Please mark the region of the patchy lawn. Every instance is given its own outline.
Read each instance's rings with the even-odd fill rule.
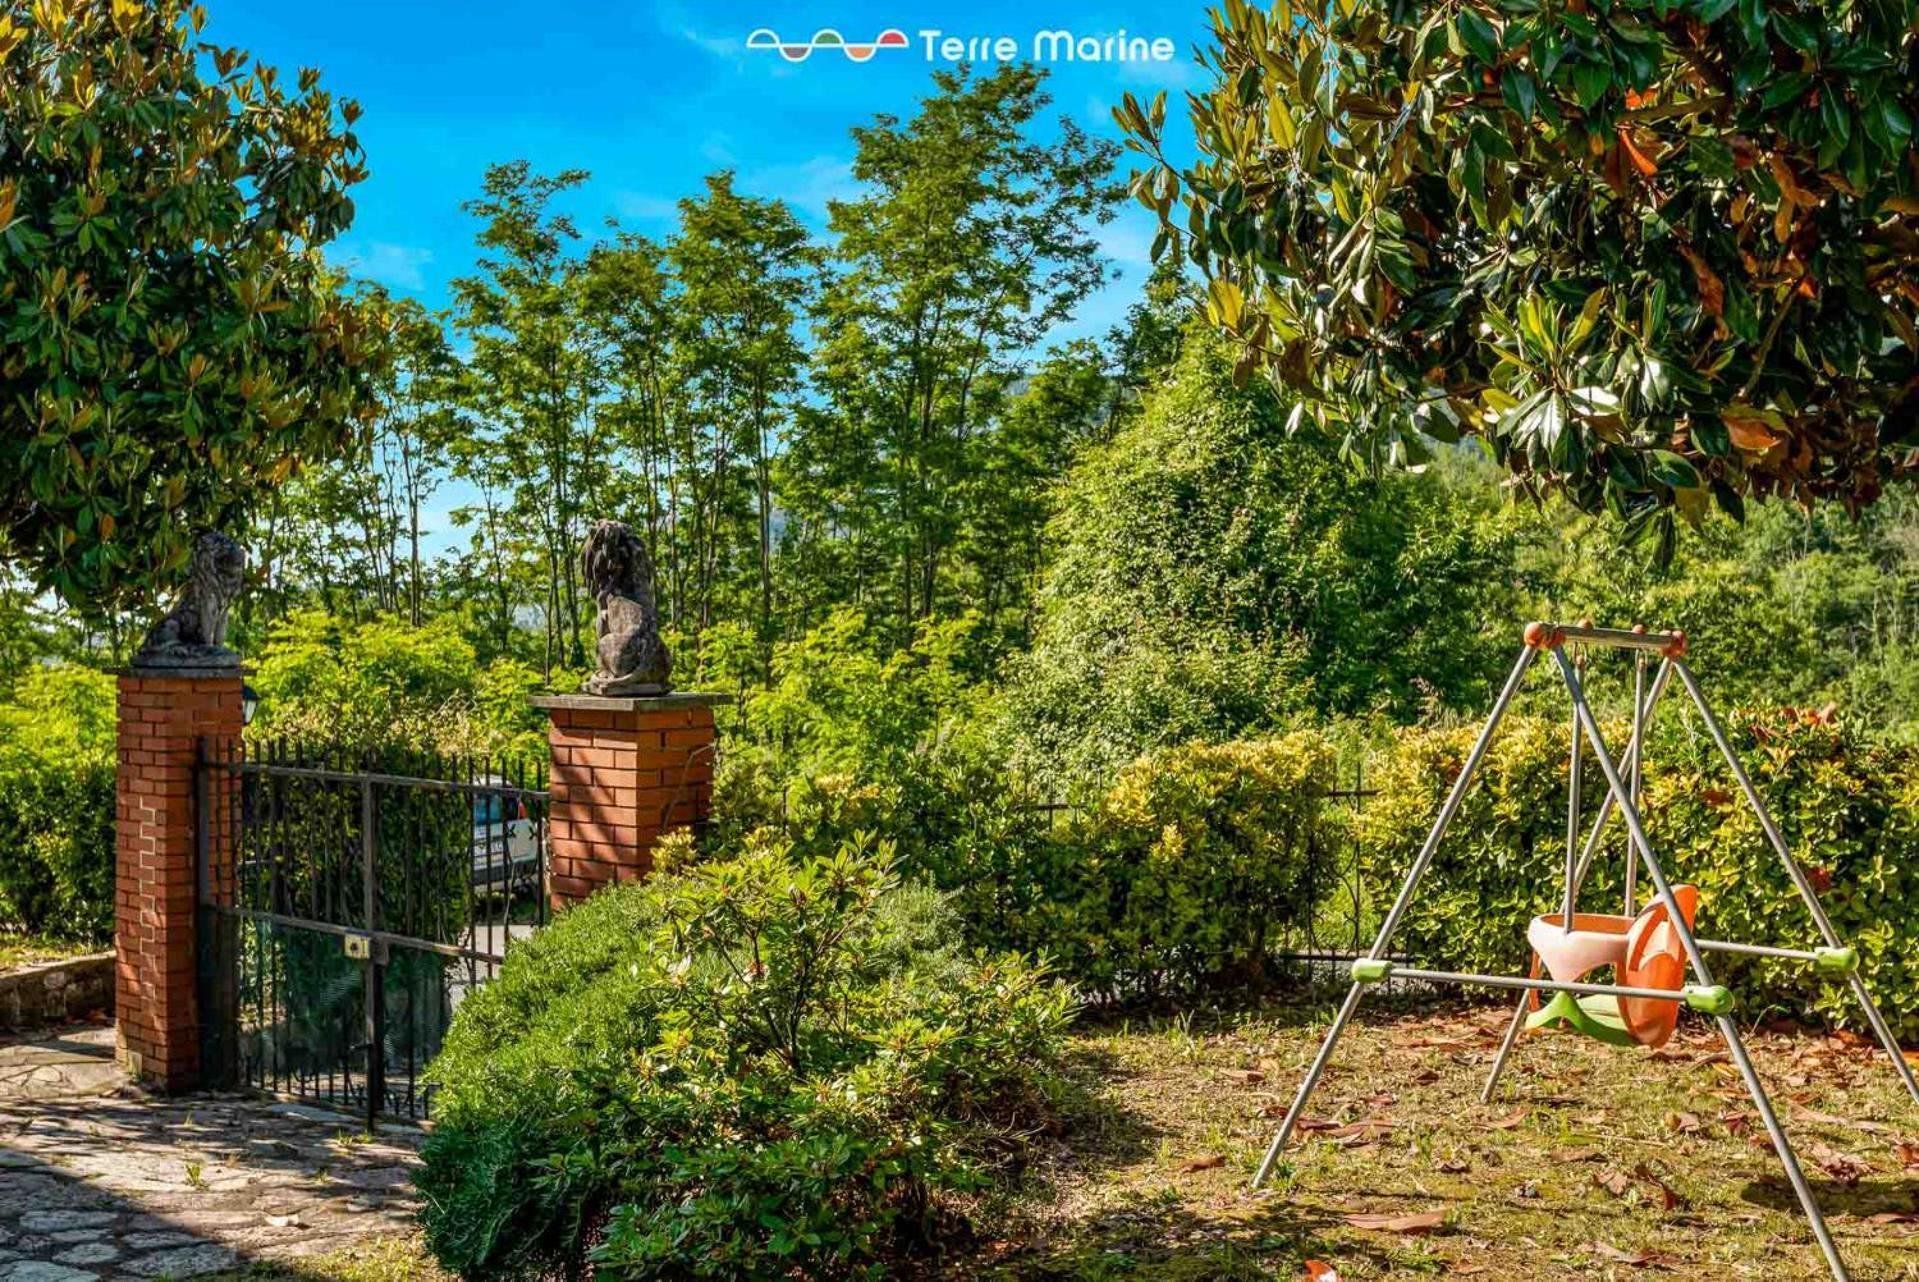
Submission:
[[[1616,1050],[1563,1032],[1524,1039],[1497,1101],[1482,1107],[1477,1097],[1509,1008],[1501,1006],[1364,1017],[1349,1030],[1270,1191],[1251,1196],[1246,1183],[1324,1030],[1331,1008],[1286,1007],[1085,1027],[1076,1038],[1076,1064],[1089,1097],[1071,1133],[1045,1142],[1021,1195],[976,1216],[999,1235],[945,1275],[994,1282],[1299,1279],[1310,1258],[1336,1267],[1340,1279],[1477,1277],[1492,1282],[1585,1278],[1818,1280],[1828,1276],[1740,1082],[1709,1027],[1688,1016],[1673,1044],[1658,1052]],[[1856,1038],[1767,1030],[1748,1039],[1857,1280],[1919,1279],[1919,1114],[1886,1064]],[[225,1282],[446,1282],[410,1238],[343,1255],[238,1273]]]
[[[1481,1106],[1478,1095],[1511,1008],[1504,1005],[1364,1019],[1349,1029],[1268,1192],[1248,1194],[1247,1182],[1323,1033],[1331,1009],[1286,1008],[1084,1030],[1078,1038],[1082,1071],[1097,1103],[1078,1131],[1056,1143],[974,1272],[1005,1279],[1289,1279],[1303,1276],[1308,1259],[1334,1266],[1340,1279],[1476,1276],[1495,1282],[1517,1279],[1637,1277],[1815,1279],[1829,1276],[1738,1077],[1711,1027],[1688,1016],[1675,1040],[1661,1051],[1620,1050],[1562,1032],[1523,1039],[1495,1102]],[[1748,1040],[1856,1279],[1919,1279],[1919,1112],[1888,1065],[1857,1038],[1765,1031]]]
[[[102,951],[97,947],[54,942],[30,935],[0,934],[0,973],[46,962]]]

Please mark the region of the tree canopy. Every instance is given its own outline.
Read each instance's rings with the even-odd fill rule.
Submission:
[[[366,175],[352,127],[358,108],[321,90],[316,72],[302,71],[291,88],[240,50],[200,44],[202,13],[179,0],[50,0],[0,15],[0,448],[0,558],[18,564],[33,582],[90,615],[143,603],[182,575],[196,528],[216,525],[237,534],[258,496],[310,460],[332,458],[355,431],[367,402],[373,317],[350,304],[318,252],[351,222],[348,189]]]
[[[1180,169],[1164,153],[1165,102],[1127,99],[1116,114],[1153,165],[1135,178],[1135,194],[1162,218],[1158,251],[1182,253],[1209,279],[1208,317],[1240,345],[1240,376],[1264,369],[1308,417],[1372,463],[1417,460],[1429,439],[1474,434],[1526,484],[1672,537],[1674,512],[1696,519],[1714,500],[1737,516],[1750,496],[1836,502],[1855,512],[1913,469],[1919,428],[1919,168],[1919,5],[1910,0],[1768,3],[1751,0],[1473,0],[1444,4],[1383,0],[1273,6],[1270,14],[1231,0],[1214,13],[1213,85],[1190,100],[1200,159]]]

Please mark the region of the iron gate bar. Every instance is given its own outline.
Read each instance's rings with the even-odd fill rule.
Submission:
[[[515,794],[547,799],[550,791],[542,785],[528,786],[505,783],[494,785],[469,781],[452,781],[423,776],[412,776],[373,771],[358,772],[339,768],[286,765],[249,759],[242,759],[222,767],[243,774],[271,775],[286,778],[309,778],[349,783],[369,782],[409,787],[429,791],[461,792],[493,795]]]
[[[207,1050],[234,1050],[226,1080],[363,1113],[370,1127],[384,1111],[426,1117],[434,1092],[419,1089],[419,1073],[436,1052],[456,1005],[497,973],[517,938],[547,921],[546,830],[550,797],[544,763],[492,754],[453,756],[405,748],[359,754],[272,741],[202,747],[195,797],[204,822],[198,890],[205,923],[202,978],[211,996],[232,995],[230,1015],[208,1005]],[[346,949],[313,946],[320,940],[365,941]],[[223,937],[239,944],[224,957],[211,945]],[[225,859],[215,863],[206,833]]]

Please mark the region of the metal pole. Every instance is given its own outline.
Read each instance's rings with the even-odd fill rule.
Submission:
[[[384,987],[383,944],[374,942],[370,936],[377,926],[378,887],[377,878],[377,815],[372,778],[364,778],[361,785],[362,926],[369,934],[363,993],[365,1031],[367,1040],[365,1078],[367,1132],[372,1135],[376,1130],[384,1094]]]
[[[1783,836],[1738,757],[1718,719],[1709,706],[1695,678],[1683,663],[1676,664],[1680,677],[1748,803],[1789,876],[1827,946],[1840,948],[1841,942],[1802,868],[1791,854]],[[1849,985],[1914,1102],[1919,1104],[1919,1085],[1890,1025],[1886,1022],[1856,969],[1849,975]]]
[[[1482,1090],[1481,1103],[1489,1103],[1523,1029],[1530,995],[1522,991],[1517,1000],[1504,1039]],[[1601,836],[1616,804],[1609,791],[1602,799],[1598,814],[1585,842],[1574,881],[1582,885],[1597,852]],[[1643,735],[1655,708],[1667,688],[1672,671],[1672,661],[1665,660],[1655,674],[1651,689],[1644,700],[1644,712],[1635,727],[1634,742],[1628,744],[1629,751],[1637,750],[1639,738]],[[1628,838],[1628,851],[1635,853]]]
[[[1415,887],[1429,865],[1464,796],[1497,729],[1538,653],[1533,647],[1524,647],[1458,775],[1368,954],[1374,960],[1383,956],[1410,902]],[[1340,1037],[1358,1005],[1363,987],[1357,980],[1350,987],[1340,1009],[1279,1128],[1260,1163],[1251,1186],[1256,1190],[1263,1184],[1296,1125]]]
[[[1393,978],[1475,985],[1530,991],[1563,991],[1581,995],[1606,995],[1639,999],[1680,1001],[1685,999],[1682,991],[1635,986],[1540,979],[1516,976],[1446,971],[1394,966],[1390,973]]]
[[[1699,945],[1703,951],[1811,962],[1819,960],[1819,954],[1812,951],[1707,939],[1698,939]]]
[[[1646,713],[1645,697],[1646,658],[1644,651],[1635,653],[1633,730],[1628,749],[1631,799],[1636,807],[1642,803],[1643,731]],[[1626,844],[1623,914],[1629,918],[1636,915],[1637,853],[1629,838]]]
[[[1557,644],[1572,642],[1603,647],[1655,652],[1665,654],[1671,652],[1684,642],[1683,632],[1652,632],[1578,625],[1546,624]]]
[[[1587,703],[1578,675],[1560,649],[1553,652],[1609,789],[1618,797],[1622,817],[1669,915],[1669,924],[1678,936],[1701,984],[1712,984],[1710,970],[1645,833],[1640,818],[1607,751],[1596,720]],[[1731,1018],[1721,1015],[1715,1021],[1742,1076],[1836,1282],[1849,1282],[1849,1275],[1811,1189]],[[1692,683],[1682,663],[1677,665],[1682,680],[1692,689]]]
[[[1582,760],[1582,746],[1580,726],[1576,714],[1571,721],[1570,770],[1564,860],[1564,882],[1562,904],[1562,933],[1570,934],[1574,925],[1577,891],[1576,886],[1580,825]]]

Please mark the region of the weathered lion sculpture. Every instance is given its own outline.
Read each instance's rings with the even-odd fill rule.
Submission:
[[[604,519],[595,522],[584,540],[581,553],[582,577],[598,608],[596,621],[598,670],[586,679],[583,689],[592,694],[610,696],[654,695],[668,692],[672,657],[659,634],[654,568],[643,541],[623,522]]]
[[[204,531],[195,540],[188,583],[173,607],[152,627],[131,663],[140,669],[238,668],[241,656],[223,644],[229,608],[243,586],[247,554],[235,540],[215,531]]]

